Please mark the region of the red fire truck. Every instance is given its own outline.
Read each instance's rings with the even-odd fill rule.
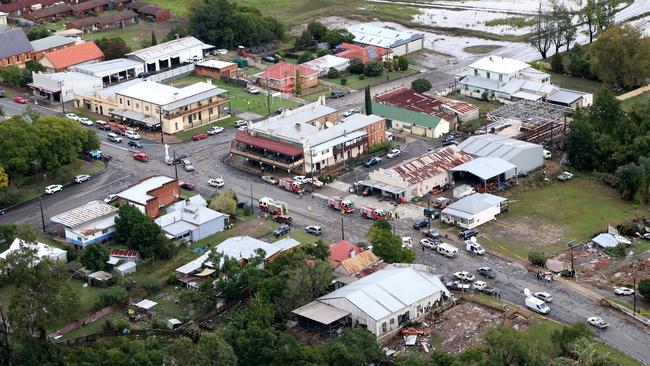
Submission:
[[[286,215],[288,210],[285,202],[275,200],[268,197],[264,197],[259,200],[259,206],[262,211],[268,212],[274,215]]]
[[[343,199],[337,196],[333,196],[328,198],[328,206],[343,213],[349,213],[354,211],[354,204],[351,200]]]
[[[376,220],[382,219],[385,215],[385,211],[382,209],[376,209],[369,207],[360,207],[359,211],[362,217],[371,219]]]
[[[301,183],[289,180],[290,179],[283,178],[279,180],[278,184],[280,187],[292,192],[296,193],[300,193],[304,192],[304,188],[303,188]]]

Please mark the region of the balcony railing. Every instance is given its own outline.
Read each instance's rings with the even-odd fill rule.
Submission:
[[[213,102],[209,103],[202,103],[193,108],[185,110],[183,109],[176,109],[172,111],[167,114],[169,117],[174,118],[180,115],[184,115],[194,113],[212,107],[218,107],[218,106],[228,102],[228,99],[224,98],[217,98],[217,100],[213,100]]]
[[[346,146],[342,145],[335,146],[333,149],[333,153],[336,155],[341,153],[345,151],[349,151],[359,146],[362,146],[367,144],[367,137],[365,137],[352,144]]]
[[[233,145],[231,148],[231,152],[232,154],[256,160],[270,165],[277,166],[287,169],[293,169],[302,165],[303,165],[304,161],[302,157],[298,160],[293,161],[282,160],[278,160],[274,159],[267,155],[257,153],[251,150],[240,149]]]

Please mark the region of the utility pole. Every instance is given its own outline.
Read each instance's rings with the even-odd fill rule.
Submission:
[[[251,182],[250,187],[250,199],[251,215],[253,212],[253,185]]]
[[[162,106],[159,106],[159,117],[161,133],[161,144],[164,144],[164,134],[163,129],[162,112]]]
[[[344,235],[344,221],[342,217],[341,219],[341,240],[345,240]]]
[[[60,100],[62,109],[62,113],[65,114],[64,97],[63,89],[63,85],[64,83],[62,79],[58,84],[59,84],[60,90]]]
[[[430,195],[427,195],[427,212],[428,226],[428,230],[431,230],[431,219],[430,202]]]
[[[571,265],[571,277],[575,277],[574,262],[573,248],[573,244],[575,241],[576,240],[572,240],[568,243],[569,249],[570,247]]]
[[[638,261],[637,263],[634,263],[633,268],[633,314],[637,314],[637,299],[636,280],[636,274],[638,265]]]
[[[175,174],[175,179],[178,180],[178,175],[177,166],[176,157],[175,148],[173,151],[173,158],[172,162],[174,166]]]
[[[43,234],[44,232],[45,234],[46,230],[45,226],[44,213],[42,199],[42,195],[40,183],[40,173],[38,164],[36,161],[32,161],[32,165],[33,163],[35,165],[37,182],[37,188],[39,191],[39,201],[41,217]]]
[[[266,87],[267,101],[267,105],[268,113],[270,116],[271,112],[271,97],[269,89],[269,79],[267,76],[266,81]]]

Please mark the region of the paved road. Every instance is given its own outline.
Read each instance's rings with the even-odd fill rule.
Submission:
[[[32,101],[28,104],[19,104],[14,102],[12,98],[5,97],[7,98],[0,98],[0,104],[5,112],[6,116],[21,115],[23,112],[26,106],[30,106],[36,109],[39,113],[51,115],[58,115],[58,112],[45,108],[39,105],[34,105]]]

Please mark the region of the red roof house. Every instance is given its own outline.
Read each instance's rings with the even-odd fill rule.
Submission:
[[[100,48],[93,42],[85,42],[68,48],[46,53],[38,61],[50,72],[58,72],[63,71],[69,67],[88,62],[99,61],[103,61],[104,55]]]
[[[386,61],[386,59],[390,58],[393,52],[389,49],[375,46],[363,46],[354,44],[346,43],[342,43],[339,47],[345,51],[337,53],[335,56],[350,59],[360,59],[363,64],[365,64],[370,61],[374,61],[377,60],[382,61]]]
[[[264,87],[268,86],[273,89],[287,93],[291,93],[295,90],[296,80],[296,75],[298,71],[303,90],[304,89],[316,86],[318,83],[318,71],[312,69],[302,65],[291,64],[284,62],[279,62],[270,66],[264,71],[258,74],[257,75],[259,84]]]
[[[337,243],[330,246],[330,254],[329,259],[331,264],[333,268],[337,267],[340,263],[363,252],[361,248],[354,244],[346,240],[342,240]]]

